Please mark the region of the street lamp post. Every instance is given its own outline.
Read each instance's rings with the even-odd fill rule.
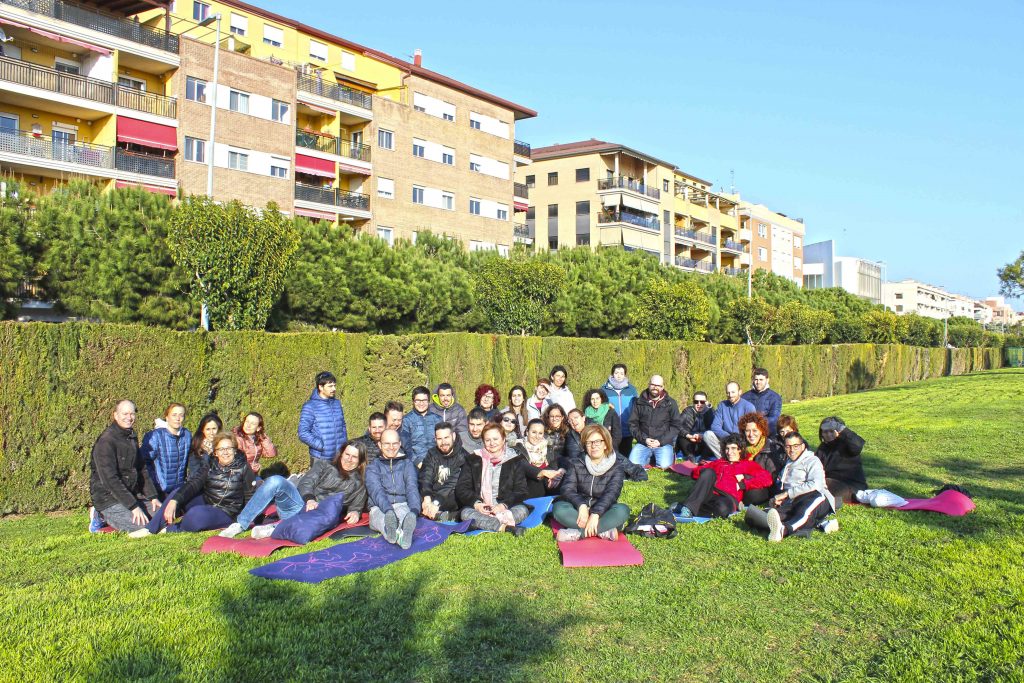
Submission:
[[[221,22],[222,16],[219,12],[208,17],[199,23],[200,28],[216,23],[213,71],[213,77],[210,90],[208,94],[211,106],[209,148],[207,152],[207,181],[206,194],[212,201],[213,193],[215,142],[216,116],[218,101],[219,56],[221,37]],[[201,327],[209,332],[209,318],[207,305],[204,300],[201,306]]]

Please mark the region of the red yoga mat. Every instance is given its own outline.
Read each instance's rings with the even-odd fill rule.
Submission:
[[[226,538],[215,535],[205,540],[200,550],[202,554],[217,553],[234,553],[248,557],[267,557],[277,550],[286,547],[297,547],[301,545],[292,541],[269,538],[258,539],[246,538]],[[338,531],[368,524],[368,515],[364,514],[356,524],[342,523],[317,537],[313,542],[324,540]]]
[[[688,477],[692,476],[693,471],[696,469],[696,465],[688,461],[682,461],[675,463],[668,468],[668,471]]]
[[[643,564],[644,558],[640,553],[629,541],[622,532],[614,542],[596,537],[584,538],[574,542],[561,542],[557,544],[562,556],[562,563],[564,567],[598,567],[637,566]],[[552,528],[555,533],[562,527],[553,521]]]

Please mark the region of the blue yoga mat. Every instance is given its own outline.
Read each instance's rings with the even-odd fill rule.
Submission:
[[[253,575],[269,579],[289,580],[307,583],[319,583],[328,579],[378,568],[439,545],[452,533],[465,531],[469,525],[468,521],[455,525],[442,525],[424,518],[419,518],[412,545],[407,551],[387,542],[381,537],[365,539],[287,558],[250,570]]]
[[[552,509],[555,496],[547,496],[535,498],[525,500],[524,503],[532,508],[532,512],[517,526],[524,528],[534,528],[541,525],[547,515]],[[465,533],[466,536],[474,536],[480,534],[493,532],[478,529]]]

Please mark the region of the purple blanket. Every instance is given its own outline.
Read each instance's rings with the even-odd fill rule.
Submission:
[[[369,538],[279,560],[251,570],[251,574],[264,578],[290,580],[308,583],[319,583],[328,579],[378,568],[439,545],[452,533],[463,533],[469,528],[469,521],[455,525],[442,525],[424,518],[419,518],[412,546],[407,551],[387,542],[381,537]]]

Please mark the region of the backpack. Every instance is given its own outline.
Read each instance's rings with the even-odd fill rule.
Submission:
[[[666,538],[670,539],[676,536],[676,521],[671,512],[659,507],[653,503],[649,503],[641,508],[639,513],[632,523],[625,527],[625,533],[640,535],[651,538]]]

